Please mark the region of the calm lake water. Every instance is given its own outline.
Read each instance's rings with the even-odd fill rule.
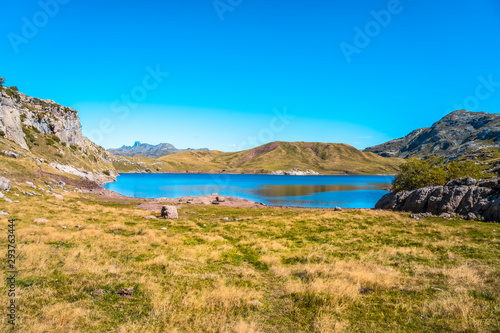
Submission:
[[[388,187],[393,180],[395,176],[290,176],[268,175],[238,175],[216,174],[121,174],[116,182],[105,184],[105,188],[130,197],[157,198],[163,197],[172,198],[217,193],[221,195],[238,197],[270,205],[315,207],[373,208],[378,200],[387,192],[383,188]]]

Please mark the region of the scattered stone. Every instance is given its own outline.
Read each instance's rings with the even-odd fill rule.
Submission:
[[[178,219],[178,215],[177,208],[174,206],[163,206],[161,212],[161,216],[162,218],[171,219]]]
[[[27,181],[26,183],[25,181],[26,185],[30,186],[34,186],[34,183],[32,182]]]
[[[91,294],[97,296],[103,296],[104,294],[104,290],[102,289],[99,289],[92,291]]]
[[[6,197],[4,199],[7,203],[11,203],[14,202],[10,199]]]
[[[222,220],[229,221],[231,220],[227,217],[223,217]]]
[[[220,202],[224,202],[227,200],[223,197],[219,196],[217,198],[216,196],[216,201]]]
[[[10,151],[4,151],[2,152],[5,156],[17,159],[19,158],[19,155],[17,153]]]
[[[220,204],[219,201],[215,200],[211,202],[213,203],[211,204],[218,205]]]
[[[157,217],[152,215],[148,215],[150,216],[145,216],[145,219],[157,219]]]
[[[66,226],[62,226],[63,229],[67,229],[67,227]]]
[[[340,207],[336,207],[335,206],[334,211],[342,211],[342,208]]]
[[[0,198],[3,198],[4,196],[4,195],[1,191],[0,193]]]
[[[210,195],[214,196],[218,196],[218,193],[213,193]]]
[[[9,214],[3,211],[0,211],[0,216],[5,216],[9,215]]]
[[[64,197],[61,195],[57,194],[53,194],[54,197],[59,200],[64,200]]]
[[[42,218],[36,218],[38,219],[34,219],[33,222],[38,223],[43,223],[50,222],[46,219]]]
[[[77,228],[81,228],[81,226],[79,225],[74,226]]]
[[[115,292],[122,297],[128,298],[132,298],[132,296],[134,291],[134,287],[126,287],[120,290],[119,290]]]
[[[11,183],[12,184],[10,180],[4,177],[0,177],[0,190],[5,191],[9,191],[11,187]]]
[[[167,230],[167,228],[166,227],[162,227],[161,230]]]
[[[451,214],[447,213],[443,213],[439,215],[439,217],[444,218],[451,218]]]

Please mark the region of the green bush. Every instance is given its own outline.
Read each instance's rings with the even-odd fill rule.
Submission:
[[[23,131],[28,141],[28,145],[30,143],[34,145],[38,145],[35,138],[29,129],[23,126]]]
[[[50,138],[46,138],[46,144],[49,145],[53,146],[55,145],[55,141]]]
[[[3,130],[0,130],[0,136],[5,137],[6,134],[5,133]]]
[[[405,163],[400,166],[400,171],[396,176],[393,182],[393,187],[395,191],[411,190],[431,185],[444,185],[449,181],[453,179],[469,177],[476,179],[482,179],[491,177],[491,175],[484,171],[480,165],[476,165],[473,161],[454,161],[446,163],[444,159],[433,156],[424,160],[413,158],[408,159]]]
[[[107,176],[110,176],[110,171],[108,170],[104,170],[103,173],[104,174]]]

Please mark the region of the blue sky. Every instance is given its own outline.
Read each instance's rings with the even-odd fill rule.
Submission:
[[[274,140],[341,142],[362,148],[405,135],[413,129],[430,125],[454,109],[466,108],[472,111],[500,112],[500,0],[455,1],[448,0],[322,1],[204,0],[125,1],[27,0],[21,3],[3,1],[0,16],[0,76],[29,95],[50,99],[78,109],[85,134],[106,148],[130,145],[136,140],[151,143],[169,142],[180,148],[199,147],[229,151],[248,148]]]

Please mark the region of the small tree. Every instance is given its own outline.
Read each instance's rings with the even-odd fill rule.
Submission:
[[[484,171],[481,166],[477,165],[471,161],[453,161],[446,164],[444,159],[432,156],[425,160],[421,160],[414,158],[408,159],[405,163],[400,166],[400,171],[396,176],[393,182],[394,191],[410,190],[431,185],[445,185],[449,180],[460,178],[471,177],[475,179],[479,179],[491,177],[491,175]]]
[[[3,88],[3,83],[5,83],[5,79],[2,77],[0,77],[0,88],[4,89]]]

